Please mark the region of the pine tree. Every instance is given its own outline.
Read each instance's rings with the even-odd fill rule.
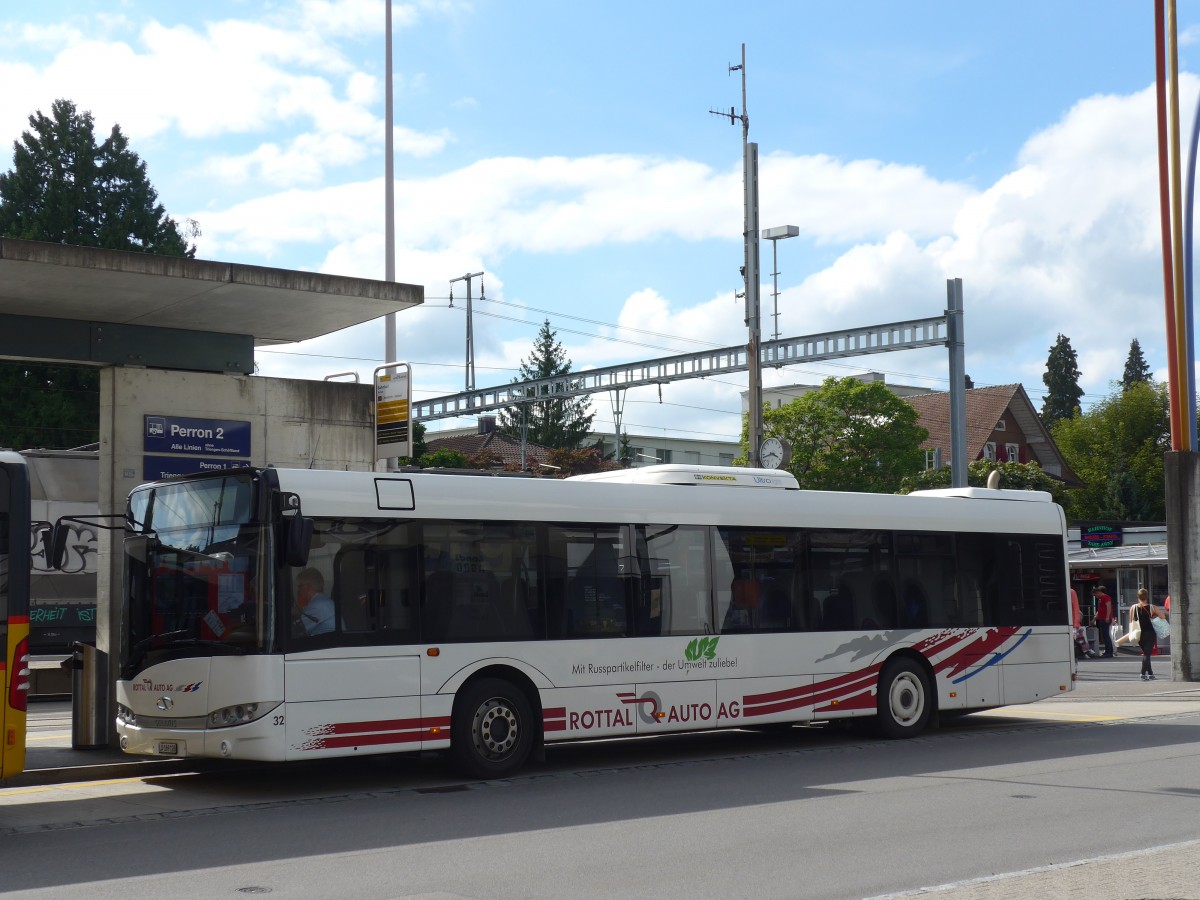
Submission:
[[[92,114],[78,111],[73,102],[62,99],[54,101],[49,118],[39,111],[29,117],[30,128],[14,143],[13,170],[0,174],[0,235],[14,238],[176,256],[194,256],[195,246],[189,248],[184,233],[194,236],[200,232],[193,222],[184,231],[167,215],[147,177],[146,166],[133,151],[117,125],[106,140],[97,145]],[[34,363],[0,362],[0,446],[64,448],[87,444],[98,440],[99,378],[96,368]]]
[[[1077,362],[1077,354],[1071,346],[1069,338],[1059,333],[1049,353],[1046,372],[1043,376],[1043,381],[1048,390],[1043,403],[1042,418],[1048,428],[1062,420],[1072,418],[1078,411],[1083,391],[1079,385],[1080,372]]]
[[[564,449],[577,449],[590,431],[594,414],[589,412],[590,395],[557,399],[542,399],[516,405],[501,411],[500,431],[515,437],[520,437],[522,422],[527,423],[527,440],[549,448]],[[568,374],[572,365],[548,320],[545,320],[537,336],[530,356],[520,364],[520,378],[514,379],[513,384]],[[543,388],[538,397],[552,397],[548,388]]]
[[[179,256],[195,256],[178,224],[168,216],[147,176],[145,163],[133,152],[119,126],[115,124],[109,137],[97,145],[91,112],[78,112],[73,102],[62,99],[54,101],[49,118],[39,111],[29,117],[30,128],[14,144],[13,170],[0,175],[0,234],[15,238]]]
[[[1122,381],[1122,388],[1127,391],[1134,383],[1147,383],[1152,380],[1150,368],[1146,361],[1138,340],[1134,338],[1131,342],[1128,356],[1125,365]]]

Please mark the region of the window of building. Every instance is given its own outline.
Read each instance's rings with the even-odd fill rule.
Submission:
[[[1020,448],[1018,444],[1014,443],[1006,443],[1005,450],[1007,460],[1011,462],[1020,462]]]
[[[982,458],[988,460],[996,460],[996,442],[988,442],[984,444],[982,451]]]

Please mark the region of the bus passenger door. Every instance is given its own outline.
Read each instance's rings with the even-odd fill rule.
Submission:
[[[635,721],[637,734],[645,734],[711,728],[717,725],[716,690],[715,680],[693,680],[635,685]]]
[[[421,723],[420,656],[399,655],[378,647],[342,648],[315,651],[285,659],[287,760],[327,756],[393,752],[419,749],[426,730]]]

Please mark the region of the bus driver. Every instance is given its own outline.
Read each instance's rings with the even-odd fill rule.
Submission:
[[[324,593],[324,577],[320,571],[310,567],[301,571],[297,578],[295,597],[295,610],[306,634],[312,635],[332,632],[334,628],[335,607],[332,598]]]

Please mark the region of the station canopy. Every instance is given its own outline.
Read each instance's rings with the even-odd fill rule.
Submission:
[[[0,238],[0,358],[248,373],[253,371],[253,348],[308,340],[423,303],[423,287],[416,285],[223,262]]]

